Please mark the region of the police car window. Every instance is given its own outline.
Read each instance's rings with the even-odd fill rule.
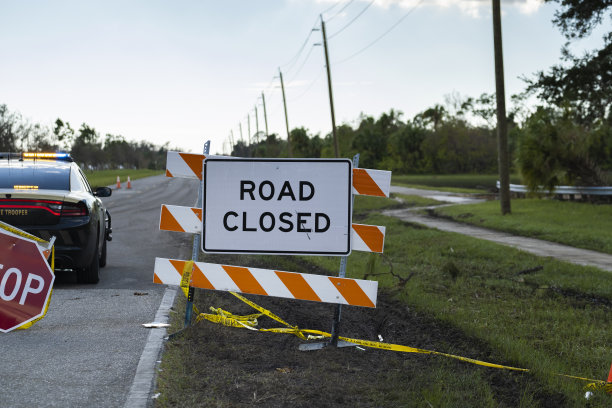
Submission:
[[[69,190],[70,185],[69,168],[60,168],[38,164],[35,166],[24,165],[17,163],[14,165],[0,167],[0,188],[4,188],[11,189],[20,187],[27,188],[58,190]]]
[[[76,169],[72,169],[71,174],[71,178],[70,182],[72,191],[87,191],[86,185],[83,182],[82,178],[79,173]]]
[[[93,192],[89,183],[86,177],[79,168],[77,172],[82,181],[82,182],[85,187],[86,191],[87,191],[93,194]]]

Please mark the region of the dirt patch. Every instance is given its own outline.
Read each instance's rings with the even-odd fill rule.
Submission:
[[[169,386],[183,388],[182,394],[168,394],[162,386],[159,406],[276,407],[384,407],[407,406],[481,406],[487,391],[493,400],[491,406],[518,407],[526,389],[532,390],[532,398],[537,406],[550,407],[565,406],[563,396],[543,393],[531,375],[482,367],[438,356],[393,352],[368,348],[326,348],[318,351],[302,352],[297,349],[303,341],[292,335],[263,333],[200,322],[168,343],[166,355],[176,349],[181,351],[179,384]],[[458,330],[393,300],[390,294],[382,292],[379,297],[376,309],[343,307],[340,335],[376,341],[381,335],[385,342],[445,352],[510,365],[479,340],[471,338]],[[303,328],[330,331],[335,307],[331,305],[256,296],[248,296],[252,300],[286,320]],[[196,303],[202,310],[209,306],[220,307],[237,314],[252,314],[254,310],[227,293],[197,290]],[[262,328],[281,327],[275,321],[262,316],[259,323]],[[169,380],[164,378],[161,382],[166,387]]]

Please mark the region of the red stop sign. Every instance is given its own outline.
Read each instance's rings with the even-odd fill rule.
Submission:
[[[46,303],[55,277],[39,248],[34,241],[16,236],[5,234],[0,229],[0,332],[8,332],[26,323],[43,315]]]

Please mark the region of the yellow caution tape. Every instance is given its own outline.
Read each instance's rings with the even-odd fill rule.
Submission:
[[[185,262],[181,279],[180,286],[184,290],[189,288],[191,282],[191,278],[193,270],[194,263],[193,259],[189,261]]]
[[[242,328],[246,328],[251,330],[260,331],[254,327],[258,325],[257,319],[263,315],[262,313],[241,316],[233,314],[220,308],[209,307],[216,314],[207,314],[201,313],[196,318],[196,323],[204,319],[212,322],[222,324],[226,326]]]
[[[292,334],[304,340],[327,338],[333,337],[330,333],[318,330],[306,329],[300,329],[296,326],[291,325],[273,313],[236,293],[230,293],[261,313],[243,316],[236,315],[219,308],[209,308],[216,314],[197,314],[196,321],[206,320],[231,327],[244,328],[255,331],[275,333]],[[530,369],[509,366],[493,363],[441,352],[395,344],[339,336],[337,339],[366,347],[399,352],[438,355],[485,367],[524,372],[530,372]],[[557,373],[552,375],[589,382],[585,388],[596,391],[605,391],[612,394],[612,384],[605,381]],[[267,329],[257,328],[257,318],[264,314],[287,327],[283,328],[273,328]]]
[[[193,272],[194,264],[194,260],[189,261],[185,262],[181,279],[180,286],[182,290],[186,297],[188,297],[189,290],[191,282],[191,277]],[[192,302],[192,309],[196,316],[200,316],[200,312]]]
[[[597,381],[594,383],[590,383],[585,386],[585,390],[586,389],[593,391],[603,391],[609,394],[612,394],[612,383],[607,382],[603,381]],[[572,378],[577,378],[583,380],[588,380],[583,378],[575,377],[569,377]]]
[[[299,330],[297,326],[293,326],[286,322],[282,319],[268,310],[260,306],[238,294],[234,292],[230,292],[230,293],[250,306],[257,310],[261,313],[284,325],[289,328],[294,330],[296,335],[302,339],[306,340],[306,337],[303,335],[301,330]]]
[[[41,243],[46,244],[50,243],[49,242],[38,237],[23,231],[3,222],[0,222],[0,228],[4,229],[16,235]]]
[[[218,308],[210,307],[210,310],[214,312],[218,315],[220,315],[226,317],[233,318],[239,321],[245,322],[249,321],[253,321],[255,326],[256,324],[257,326],[257,319],[263,315],[262,313],[253,314],[249,315],[235,315],[230,312],[224,310],[220,308]]]

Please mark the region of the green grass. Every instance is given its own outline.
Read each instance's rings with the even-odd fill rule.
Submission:
[[[456,234],[407,225],[398,220],[373,214],[364,221],[370,224],[387,226],[384,257],[355,252],[350,256],[347,270],[350,277],[361,278],[370,273],[369,279],[376,278],[380,287],[396,291],[396,297],[408,305],[459,328],[466,334],[483,340],[497,351],[499,360],[493,362],[527,368],[533,371],[540,382],[549,390],[559,390],[565,394],[571,406],[578,406],[583,399],[583,382],[566,380],[553,374],[560,373],[604,380],[612,358],[608,347],[609,327],[612,322],[612,280],[609,273],[592,268],[577,266],[547,258],[540,258],[514,249]],[[338,271],[338,259],[319,257],[307,257],[308,261],[331,271]],[[542,271],[526,274],[519,273],[541,265]],[[448,349],[439,351],[454,353],[450,344]],[[403,286],[400,279],[409,279]]]
[[[457,175],[392,175],[392,184],[418,188],[430,189],[461,193],[479,193],[486,192],[495,188],[496,182],[500,177],[497,175],[463,174]],[[511,175],[511,183],[520,184],[520,178],[515,175]]]
[[[352,351],[323,351],[304,356],[295,350],[294,338],[219,327],[206,322],[199,323],[181,339],[170,342],[164,354],[158,389],[162,394],[157,406],[249,406],[246,398],[237,400],[236,394],[249,389],[251,401],[273,395],[288,398],[286,405],[307,406],[309,392],[337,395],[336,381],[345,385],[343,402],[331,401],[337,406],[478,407],[518,406],[523,407],[553,406],[602,408],[610,405],[612,397],[598,391],[587,403],[584,397],[586,382],[556,375],[563,374],[605,380],[612,360],[609,345],[609,329],[612,323],[612,281],[610,273],[536,256],[511,248],[458,234],[429,229],[380,215],[378,211],[398,205],[396,200],[356,196],[355,212],[363,223],[386,226],[385,255],[371,254],[354,251],[348,259],[347,277],[379,281],[379,293],[394,299],[393,309],[379,312],[406,318],[411,315],[437,322],[430,330],[414,326],[398,327],[398,333],[411,332],[418,339],[431,334],[442,341],[404,344],[529,369],[529,374],[479,367],[438,356],[404,354],[385,352],[368,361],[369,353],[363,353],[363,367],[353,359],[346,363]],[[256,266],[298,272],[338,274],[338,257],[275,257],[237,256],[225,262],[235,265]],[[553,224],[562,224],[572,218],[588,219],[593,212],[601,230],[611,230],[602,220],[611,215],[597,213],[602,207],[540,200],[535,204],[525,201],[528,207],[560,205],[563,215],[547,220]],[[313,328],[320,319],[303,320],[314,305],[305,301],[295,308],[271,308],[272,312],[303,328]],[[198,307],[203,310],[212,305],[239,313],[251,313],[252,309],[235,310],[236,305],[226,305],[217,291],[195,296]],[[174,307],[172,332],[180,327],[184,313],[184,302]],[[354,336],[371,339],[384,322],[374,320],[371,330]],[[301,367],[289,376],[274,375],[277,367]],[[362,309],[345,307],[342,321],[347,322]],[[502,395],[508,384],[514,399],[509,402]],[[522,213],[519,201],[513,202],[513,216]],[[265,297],[254,297],[257,303],[266,303]],[[538,211],[553,212],[554,207],[544,207]],[[357,394],[361,403],[347,399]],[[379,304],[379,308],[389,308],[390,304]],[[585,206],[570,212],[574,205]],[[207,262],[222,262],[214,257]],[[468,206],[456,206],[460,211]]]
[[[512,213],[505,216],[501,215],[498,201],[491,201],[475,204],[451,206],[435,209],[436,214],[450,217],[457,221],[524,236],[536,238],[565,244],[576,247],[612,254],[612,206],[542,199],[519,199],[511,201]]]
[[[132,169],[117,169],[115,170],[104,170],[84,171],[85,174],[90,184],[93,188],[103,186],[116,185],[117,176],[119,176],[122,184],[127,182],[127,177],[130,176],[131,180],[162,174],[165,173],[161,170],[140,169],[136,170]]]
[[[358,196],[354,196],[353,207],[353,213],[356,214],[367,213],[373,211],[378,211],[391,208],[397,207],[401,205],[398,201],[393,199],[393,195],[391,198],[366,196],[356,195]]]

